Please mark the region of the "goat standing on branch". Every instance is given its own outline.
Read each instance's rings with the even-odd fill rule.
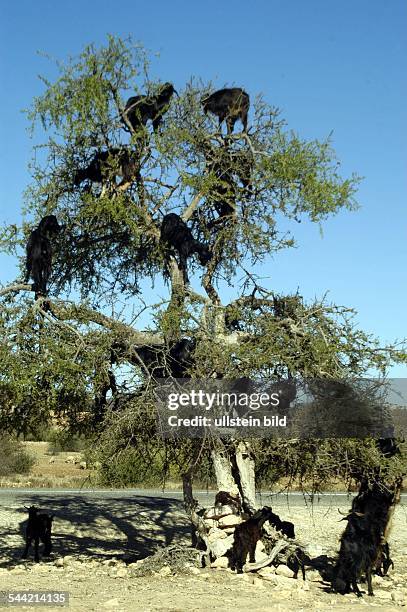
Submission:
[[[187,372],[194,364],[194,358],[193,354],[196,347],[195,339],[183,338],[162,349],[164,347],[140,346],[136,349],[139,362],[135,361],[133,363],[138,365],[142,365],[154,379],[161,379],[170,377],[175,378],[187,378]]]
[[[156,95],[148,96],[141,95],[130,97],[127,102],[123,112],[134,131],[136,131],[141,127],[146,125],[148,120],[152,120],[154,133],[157,131],[162,121],[163,115],[168,109],[171,98],[174,94],[179,95],[171,83],[167,82],[162,86],[160,90]]]
[[[215,146],[208,141],[203,141],[200,146],[205,157],[205,174],[211,178],[211,187],[208,196],[208,200],[214,208],[221,219],[233,217],[237,215],[237,198],[246,199],[251,196],[253,192],[252,177],[254,158],[250,151],[246,150],[232,150],[223,146]]]
[[[88,180],[95,183],[102,183],[112,179],[117,175],[123,178],[122,184],[130,183],[139,177],[140,171],[140,161],[137,155],[125,148],[111,148],[105,151],[101,151],[96,153],[87,167],[77,171],[74,177],[74,185],[79,186],[83,181]]]
[[[228,135],[232,133],[236,122],[239,118],[243,125],[243,131],[247,133],[247,127],[248,113],[250,105],[250,99],[248,94],[241,88],[226,88],[217,91],[201,100],[205,114],[209,111],[219,118],[219,128],[224,120],[226,121]]]
[[[28,283],[30,277],[34,280],[33,289],[35,292],[35,299],[47,295],[47,284],[51,274],[52,258],[52,254],[51,237],[55,236],[62,229],[55,216],[50,215],[43,218],[36,229],[32,231],[27,242],[26,253],[26,271],[25,282]]]

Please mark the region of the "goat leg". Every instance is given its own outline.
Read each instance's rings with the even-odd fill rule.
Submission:
[[[373,590],[372,587],[372,568],[369,566],[367,569],[366,573],[368,588],[368,595],[370,596],[374,596]]]
[[[362,597],[362,593],[359,589],[357,583],[356,578],[353,578],[351,582],[352,587],[354,592],[357,596],[358,597]]]
[[[34,555],[35,562],[39,562],[39,536],[35,536],[35,557]]]
[[[52,550],[52,545],[50,536],[48,534],[44,540],[44,547],[43,556],[49,557]]]
[[[23,553],[21,559],[22,557],[22,559],[27,557],[29,548],[31,544],[32,540],[31,538],[26,538],[26,545]]]

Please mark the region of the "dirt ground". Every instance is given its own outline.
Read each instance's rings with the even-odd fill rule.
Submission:
[[[19,492],[1,496],[0,512],[0,591],[27,590],[64,590],[70,593],[70,611],[170,611],[174,612],[228,610],[234,611],[303,610],[349,610],[367,606],[386,611],[403,609],[407,599],[407,507],[401,504],[396,511],[390,545],[395,566],[387,578],[373,577],[375,596],[358,599],[353,594],[344,596],[331,593],[316,570],[307,570],[307,581],[294,580],[287,571],[262,577],[250,574],[237,575],[229,570],[200,569],[191,565],[175,575],[167,564],[154,575],[139,577],[140,560],[154,553],[158,548],[176,543],[190,544],[190,528],[180,502],[174,499],[142,496],[121,497],[119,492],[106,498],[100,496],[55,494],[52,498],[40,494]],[[349,500],[342,496],[330,503],[307,508],[304,504],[281,504],[276,509],[282,518],[295,522],[299,543],[312,544],[309,550],[312,557],[323,555],[333,556],[338,549],[338,541],[345,524],[339,520],[338,508],[343,511],[349,508]],[[56,512],[53,537],[54,551],[51,561],[34,564],[31,554],[29,561],[20,560],[23,544],[22,534],[26,517],[23,505],[35,502],[42,508]]]

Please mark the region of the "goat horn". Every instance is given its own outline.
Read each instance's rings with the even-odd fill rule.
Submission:
[[[345,513],[341,511],[340,510],[338,507],[338,511],[340,515],[344,516],[348,516],[348,513]]]

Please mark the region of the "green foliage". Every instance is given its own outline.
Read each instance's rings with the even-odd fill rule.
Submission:
[[[35,461],[17,440],[3,433],[0,433],[0,453],[1,457],[0,468],[0,477],[18,474],[27,474],[35,462]]]
[[[90,331],[83,336],[74,327],[54,324],[32,311],[10,306],[3,309],[3,317],[0,332],[3,340],[0,344],[0,357],[2,366],[0,377],[0,428],[19,435],[39,437],[55,418],[74,431],[85,432],[90,428],[89,417],[92,400],[92,396],[97,394],[98,374],[106,358],[106,347],[99,334]]]
[[[254,447],[256,455],[256,481],[260,487],[267,488],[275,486],[279,481],[283,481],[288,490],[294,485],[306,491],[314,493],[324,491],[326,487],[336,481],[341,486],[346,483],[350,490],[360,480],[362,475],[376,477],[379,473],[384,482],[393,480],[401,474],[405,474],[407,470],[407,456],[405,443],[401,444],[401,454],[389,459],[384,458],[375,443],[375,439],[366,439],[338,438],[336,439],[322,439],[275,441],[265,440],[254,442]]]
[[[54,454],[64,451],[78,452],[85,451],[88,447],[90,441],[83,436],[74,433],[68,430],[57,429],[53,428],[49,432],[46,439],[49,443],[49,450]]]
[[[159,453],[152,458],[148,463],[140,460],[140,455],[136,449],[132,448],[128,448],[123,450],[120,454],[111,458],[111,460],[101,464],[100,471],[100,481],[102,485],[106,485],[114,487],[145,486],[159,486],[163,484],[164,474],[164,468],[163,461]],[[165,475],[167,480],[172,479],[179,481],[180,478],[176,471],[167,470]]]
[[[355,209],[354,195],[359,179],[355,175],[343,180],[329,140],[307,142],[287,130],[278,110],[266,103],[260,95],[252,100],[253,116],[248,139],[235,134],[230,144],[231,160],[226,163],[227,170],[234,178],[233,196],[236,200],[238,223],[225,223],[208,230],[214,220],[215,193],[225,189],[225,183],[207,164],[208,154],[212,160],[221,159],[225,150],[222,136],[214,131],[214,119],[203,115],[200,99],[212,84],[192,81],[172,101],[164,119],[164,128],[152,138],[147,134],[129,136],[119,116],[127,96],[147,91],[154,92],[159,85],[148,78],[148,62],[144,50],[130,41],[109,37],[106,47],[87,46],[77,58],[71,58],[66,64],[58,62],[59,77],[52,83],[44,78],[45,92],[36,98],[28,115],[35,127],[39,123],[47,137],[46,143],[35,146],[35,157],[32,163],[33,182],[27,192],[28,210],[37,218],[53,212],[65,225],[64,235],[60,237],[54,269],[55,287],[59,294],[74,287],[84,295],[104,301],[118,291],[133,295],[139,291],[139,279],[148,276],[154,278],[163,268],[162,251],[157,239],[159,223],[156,212],[164,213],[189,203],[195,197],[199,197],[199,206],[191,219],[194,235],[208,241],[215,253],[216,264],[212,273],[214,280],[224,278],[231,280],[245,260],[260,261],[271,252],[294,245],[293,237],[279,234],[278,223],[279,214],[298,219],[305,215],[316,223],[344,208]],[[134,180],[127,190],[102,189],[100,185],[74,187],[73,178],[77,170],[87,165],[97,151],[120,145],[128,146],[140,159],[142,181]],[[248,162],[252,167],[251,176],[253,197],[249,197],[239,178]],[[15,244],[25,239],[5,230],[2,239]]]

